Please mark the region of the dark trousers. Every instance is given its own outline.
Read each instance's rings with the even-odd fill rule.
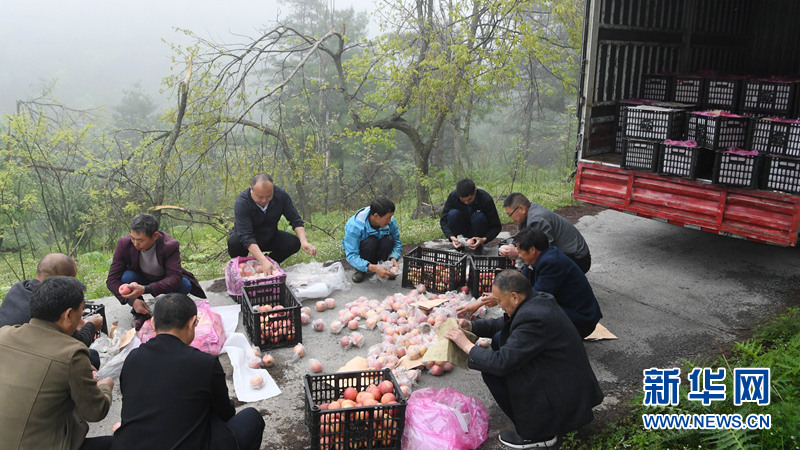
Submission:
[[[514,418],[506,378],[482,372],[482,375],[484,382],[498,405],[505,414],[514,422]],[[491,346],[492,350],[499,351],[500,332],[497,332],[492,338]]]
[[[388,235],[379,239],[374,236],[369,236],[360,243],[359,248],[360,257],[372,264],[377,264],[378,262],[387,260],[393,248],[394,244],[392,236]]]
[[[85,438],[84,442],[80,448],[80,450],[104,450],[111,449],[113,441],[113,436],[102,436],[100,437]]]
[[[457,209],[452,209],[448,212],[447,219],[448,225],[450,229],[455,236],[462,235],[467,238],[476,237],[486,237],[489,227],[488,219],[484,213],[480,212],[476,212],[469,215]]]
[[[158,280],[153,280],[149,279],[143,274],[130,270],[126,270],[121,277],[122,283],[127,284],[127,283],[136,282],[140,284],[145,284],[145,285]],[[182,277],[181,284],[176,292],[183,294],[189,294],[191,291],[192,285],[190,280],[186,277]]]
[[[584,274],[588,272],[591,266],[591,254],[587,253],[586,257],[580,258],[576,258],[572,255],[566,255],[571,259],[577,264]]]
[[[295,235],[278,229],[276,233],[270,241],[256,239],[260,250],[279,264],[300,250],[301,246],[299,238]],[[229,236],[227,243],[228,247],[228,252],[231,258],[239,256],[244,257],[249,256],[249,250],[241,243],[237,234],[232,232]]]
[[[126,270],[121,277],[121,281],[125,284],[135,282],[145,285],[157,280],[151,280],[142,274],[131,270]],[[182,277],[181,284],[177,291],[179,293],[188,295],[192,288],[191,281],[186,277]],[[141,314],[136,313],[132,307],[131,312],[134,316],[138,316]]]
[[[227,425],[235,434],[239,450],[260,450],[265,425],[265,421],[258,411],[251,406],[240,411],[227,421]]]

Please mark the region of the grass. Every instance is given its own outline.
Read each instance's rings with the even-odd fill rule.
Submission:
[[[599,433],[585,440],[578,440],[575,433],[570,434],[561,448],[590,448],[594,449],[615,448],[648,448],[652,449],[683,448],[761,448],[769,449],[800,448],[800,308],[789,308],[785,313],[754,329],[752,338],[735,344],[732,354],[720,356],[717,360],[688,363],[680,372],[687,375],[694,367],[726,368],[728,372],[725,382],[728,399],[712,403],[708,406],[687,399],[688,381],[682,380],[678,406],[667,407],[642,406],[643,395],[637,396],[629,405],[633,411],[619,422],[609,424]],[[641,419],[644,413],[708,414],[740,414],[743,418],[750,414],[769,414],[771,419],[771,428],[762,430],[726,429],[728,430],[645,430]],[[770,404],[761,406],[754,403],[744,403],[740,406],[733,406],[732,372],[734,368],[770,368]]]
[[[517,175],[518,180],[511,185],[508,175],[494,169],[487,169],[481,173],[469,174],[479,187],[496,196],[504,196],[513,191],[524,192],[531,200],[553,209],[575,203],[571,197],[573,185],[565,180],[569,170],[546,170],[535,168],[526,168],[527,172]],[[226,244],[227,236],[207,226],[190,228],[174,227],[166,231],[181,242],[182,265],[200,280],[220,279],[224,274],[224,266],[228,259]],[[286,260],[283,265],[287,266],[302,262],[335,260],[344,257],[341,245],[344,224],[355,211],[337,211],[326,214],[313,214],[306,229],[308,239],[317,249],[317,255],[313,258],[301,251]],[[395,217],[400,227],[401,239],[404,244],[415,244],[442,237],[437,218],[411,219],[416,203],[416,198],[408,197],[397,202]],[[77,256],[78,278],[87,285],[86,299],[93,299],[110,296],[105,281],[112,258],[112,250],[87,252]],[[0,298],[4,296],[13,284],[22,279],[29,279],[35,277],[35,267],[42,255],[23,255],[25,275],[16,253],[0,253]],[[457,179],[440,174],[431,186],[432,202],[441,203],[455,186]],[[503,211],[501,201],[496,201],[501,221],[508,221]],[[282,221],[284,228],[290,231],[287,223]]]

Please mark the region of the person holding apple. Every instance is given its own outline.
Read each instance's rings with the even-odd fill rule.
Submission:
[[[151,214],[138,214],[132,220],[130,226],[130,234],[119,239],[113,257],[106,282],[107,287],[120,302],[131,306],[133,315],[132,326],[138,330],[151,315],[150,308],[144,300],[144,293],[156,297],[162,294],[174,292],[193,295],[200,298],[206,298],[206,294],[193,274],[182,267],[181,263],[179,242],[159,229],[159,221]]]
[[[303,221],[287,192],[274,184],[272,176],[264,172],[251,177],[250,187],[240,193],[234,203],[234,225],[227,240],[228,252],[231,258],[251,255],[257,259],[267,277],[273,273],[274,266],[264,254],[269,251],[269,257],[279,264],[300,250],[310,255],[316,255],[316,248],[308,242]],[[283,215],[297,235],[278,229],[278,224]]]
[[[49,253],[42,258],[37,266],[35,278],[31,280],[24,280],[14,284],[7,293],[0,305],[0,327],[7,325],[20,325],[30,322],[31,318],[30,309],[30,300],[34,291],[40,286],[42,281],[52,276],[63,276],[75,278],[77,274],[77,265],[74,259],[68,255],[61,253]],[[99,314],[94,314],[80,321],[78,327],[72,336],[83,343],[89,348],[94,341],[97,333],[103,323],[103,317]],[[95,369],[99,369],[101,361],[97,351],[90,348],[89,353],[90,362]]]
[[[550,447],[557,442],[557,436],[584,426],[593,420],[592,408],[600,404],[604,396],[590,364],[581,339],[570,320],[551,294],[533,290],[524,275],[514,270],[504,270],[495,276],[491,294],[505,313],[503,317],[473,321],[458,319],[459,327],[453,327],[444,335],[467,354],[469,367],[481,372],[485,383],[498,405],[514,424],[515,429],[502,432],[499,436],[501,443],[510,448]],[[473,344],[461,329],[470,331],[480,337],[494,337],[490,349]]]
[[[399,266],[397,260],[401,257],[402,247],[400,239],[398,223],[393,216],[395,209],[394,203],[386,197],[380,197],[373,200],[369,206],[361,209],[349,219],[345,225],[344,234],[342,245],[347,261],[355,270],[352,280],[357,284],[375,274],[384,279],[394,279],[399,273]],[[386,267],[379,262],[390,261],[392,267]]]
[[[521,272],[529,281],[534,290],[552,294],[569,318],[582,338],[589,336],[594,330],[602,315],[600,307],[586,276],[574,261],[569,258],[555,246],[549,245],[547,237],[542,231],[532,228],[524,228],[515,237],[515,245],[519,256],[525,264]],[[482,306],[493,306],[497,304],[493,297],[486,296],[460,307],[457,313],[470,316]]]
[[[451,192],[445,202],[440,219],[440,226],[446,238],[450,240],[454,248],[463,251],[465,246],[471,250],[480,253],[484,244],[494,239],[501,232],[501,224],[493,198],[489,193],[481,189],[477,189],[474,182],[469,179],[462,179],[456,184],[456,189]],[[459,242],[458,235],[468,238],[465,243]]]

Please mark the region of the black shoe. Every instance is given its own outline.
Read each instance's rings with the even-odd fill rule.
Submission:
[[[134,316],[131,322],[131,326],[137,331],[139,331],[145,322],[152,317],[150,314],[142,314],[134,313]]]
[[[555,445],[557,441],[556,435],[549,439],[541,441],[528,440],[524,439],[517,434],[515,430],[503,431],[499,436],[499,441],[507,447],[519,449],[540,448],[548,448]]]
[[[365,272],[363,272],[356,270],[354,274],[352,276],[352,281],[355,283],[360,283],[367,279],[369,275]]]

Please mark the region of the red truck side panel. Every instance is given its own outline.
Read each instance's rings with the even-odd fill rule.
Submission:
[[[669,223],[725,235],[732,235],[755,241],[787,246],[796,245],[800,223],[800,197],[767,191],[741,189],[691,180],[623,169],[590,161],[584,160],[578,163],[574,194],[575,199],[650,218],[663,220]]]

